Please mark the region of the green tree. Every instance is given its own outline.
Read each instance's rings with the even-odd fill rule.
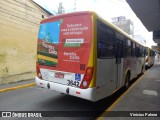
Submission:
[[[62,14],[65,13],[65,9],[62,4],[62,2],[60,2],[59,5],[58,10],[58,14]]]

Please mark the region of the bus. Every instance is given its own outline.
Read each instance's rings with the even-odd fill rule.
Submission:
[[[155,51],[152,49],[148,47],[145,47],[146,53],[145,61],[146,59],[145,65],[145,69],[147,69],[154,65],[155,57]]]
[[[36,67],[37,75],[35,79],[36,84],[40,87],[54,91],[81,98],[91,101],[97,101],[111,95],[120,88],[123,87],[128,88],[132,79],[137,77],[141,73],[143,73],[145,67],[145,63],[144,46],[137,42],[127,34],[114,25],[101,18],[101,17],[94,12],[88,11],[81,12],[77,12],[64,14],[50,17],[46,18],[41,21],[38,36],[37,52],[37,56]]]

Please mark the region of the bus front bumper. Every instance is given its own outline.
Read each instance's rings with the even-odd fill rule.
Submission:
[[[96,89],[95,87],[93,88],[82,89],[74,87],[61,84],[48,81],[43,80],[38,78],[39,77],[35,77],[35,81],[37,85],[38,86],[42,88],[51,89],[49,90],[57,91],[61,93],[67,94],[73,96],[74,96],[85,99],[92,101],[96,101],[95,97],[96,95]]]

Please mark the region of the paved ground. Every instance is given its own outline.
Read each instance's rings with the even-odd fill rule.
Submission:
[[[95,119],[99,116],[106,110],[112,106],[111,112],[112,111],[119,111],[113,113],[118,116],[125,114],[131,114],[143,111],[160,111],[160,63],[159,65],[155,65],[142,75],[142,79],[136,82],[135,86],[132,87],[127,94],[124,95],[124,90],[122,89],[111,96],[100,101],[94,103],[89,101],[66,95],[51,91],[39,88],[36,86],[31,86],[27,88],[19,89],[0,93],[0,111],[76,111],[80,112],[85,111],[89,114],[95,114],[94,111],[99,112],[93,117],[65,117],[43,118],[38,118],[38,120],[44,119],[47,120],[57,119],[56,120],[66,119],[71,120],[69,119],[87,120],[91,120]],[[138,119],[151,120],[159,120],[160,118],[152,117],[107,117],[108,114],[103,113],[104,117],[101,119],[110,120],[123,120],[127,119],[132,120]],[[13,87],[20,86],[25,84],[29,84],[34,82],[34,80],[30,80],[28,81],[24,81],[10,84],[6,85],[0,85],[0,90],[5,89],[9,87]],[[123,96],[121,100],[117,102],[117,99],[121,98],[119,96]],[[10,118],[8,118],[4,119],[0,118],[0,120],[7,120]],[[18,119],[16,118],[11,118],[9,119]],[[73,112],[69,112],[70,115]],[[87,112],[87,111],[91,111],[92,112]],[[115,104],[114,108],[113,104]],[[128,112],[125,111],[130,111]],[[26,120],[28,119],[27,117]]]
[[[55,115],[55,117],[49,118],[37,118],[37,120],[50,120],[54,119],[63,120],[76,120],[93,120],[100,116],[100,114],[108,108],[117,98],[120,94],[119,93],[94,103],[83,99],[66,95],[56,92],[45,89],[39,88],[36,86],[31,86],[31,87],[4,92],[0,93],[0,111],[36,111],[51,111],[53,114],[58,111],[59,116]],[[75,117],[71,117],[76,115],[74,111],[80,115],[84,113],[91,116],[92,117],[79,117],[81,116]],[[16,120],[17,118],[4,118],[0,118],[0,120],[12,120],[12,119]],[[16,85],[16,83],[13,83],[12,86]],[[65,117],[65,116],[69,114],[69,117]],[[62,116],[60,115],[65,112]],[[18,119],[22,119],[20,118],[18,118]],[[28,120],[28,118],[25,119]],[[23,83],[22,81],[21,84]]]
[[[17,82],[15,82],[8,84],[0,84],[0,90],[9,88],[23,85],[34,83],[34,79],[30,80],[26,80]]]

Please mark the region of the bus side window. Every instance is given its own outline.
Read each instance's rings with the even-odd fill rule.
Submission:
[[[97,48],[98,52],[97,50],[98,54],[98,58],[102,58],[105,57],[106,50],[105,43],[106,45],[105,40],[105,36],[104,36],[107,30],[105,27],[105,26],[102,22],[98,21],[97,22],[97,36],[98,44],[97,42],[98,46],[97,44],[98,50]]]
[[[145,47],[141,46],[141,57],[144,57],[145,56],[144,52],[144,48]]]
[[[98,39],[97,37],[98,43],[98,47],[97,45],[98,49],[98,58],[113,58],[114,56],[114,46],[113,35],[114,35],[112,30],[103,23],[99,21],[98,22],[97,28],[98,27],[97,31],[97,35]]]
[[[107,53],[105,42],[98,42],[98,54],[99,58],[107,57],[106,56],[106,51]]]
[[[140,46],[139,49],[139,57],[142,57],[142,46]]]
[[[131,55],[131,40],[127,39],[126,41],[125,52],[125,57],[130,57]]]
[[[132,55],[134,58],[135,54],[135,44],[136,43],[132,42]]]
[[[157,55],[156,54],[154,50],[153,52],[153,56]]]
[[[144,55],[147,56],[148,52],[147,54],[147,49],[148,48],[144,47]]]
[[[124,46],[125,37],[117,32],[115,32],[115,35],[114,40],[115,38],[114,49],[115,57],[118,58],[116,57],[120,58],[124,58],[124,54],[125,48],[124,49],[125,44]]]
[[[145,55],[145,49],[142,45],[142,57],[146,56]]]
[[[137,43],[136,46],[136,57],[140,57],[140,47]]]
[[[112,30],[108,29],[107,30],[106,38],[107,44],[107,49],[108,53],[107,51],[107,57],[114,57],[114,42],[113,37],[114,35]]]
[[[151,56],[155,56],[155,53],[152,49],[151,52]]]

